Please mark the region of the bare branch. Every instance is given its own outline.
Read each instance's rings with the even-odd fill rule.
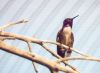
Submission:
[[[11,26],[13,26],[17,24],[24,23],[25,23],[29,21],[22,19],[24,20],[18,21],[14,23],[7,24],[0,27],[0,31],[1,31]]]
[[[85,60],[96,61],[100,62],[100,59],[91,57],[68,57],[61,59],[57,60],[57,62],[60,62],[68,60]]]
[[[8,52],[12,53],[13,54],[17,55],[21,57],[23,57],[32,61],[36,62],[45,66],[49,68],[49,69],[61,71],[66,72],[75,73],[79,73],[77,72],[72,69],[68,67],[61,66],[61,65],[55,62],[42,57],[36,54],[32,54],[28,52],[23,51],[18,48],[8,45],[5,43],[1,41],[0,42],[0,49],[5,51]],[[44,59],[45,59],[45,60],[44,61]]]

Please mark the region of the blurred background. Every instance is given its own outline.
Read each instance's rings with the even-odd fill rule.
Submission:
[[[73,17],[79,14],[79,17],[76,18],[73,23],[73,31],[75,39],[74,46],[74,48],[80,51],[93,56],[100,58],[100,0],[0,0],[0,26],[13,22],[15,22],[24,19],[28,19],[29,21],[28,23],[22,24],[21,24],[7,28],[5,31],[23,35],[31,37],[35,37],[42,40],[50,40],[55,41],[57,32],[62,26],[63,20],[68,17]],[[31,61],[25,59],[0,50],[0,73],[35,73]],[[99,62],[87,61],[79,61],[75,60],[77,61],[69,61],[69,63],[75,67],[82,73],[100,73],[100,64]],[[40,46],[36,44],[31,44],[32,46],[32,51],[42,56],[51,60],[54,59],[54,60],[57,58],[55,58],[49,53]],[[18,40],[11,40],[9,41],[5,41],[9,44],[17,47],[23,50],[28,51],[28,48],[26,43]],[[36,63],[36,66],[39,72],[40,73],[50,73],[48,69],[45,67]],[[48,45],[52,50],[56,52],[56,47],[57,46],[48,44]],[[73,52],[72,56],[77,56],[77,54]],[[58,72],[61,73],[63,72]]]

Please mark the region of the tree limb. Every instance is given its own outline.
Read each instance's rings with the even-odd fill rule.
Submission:
[[[68,67],[61,66],[61,65],[55,62],[42,57],[36,54],[32,54],[28,52],[23,51],[18,48],[8,45],[2,41],[0,41],[0,49],[6,51],[6,52],[10,52],[11,53],[19,56],[30,60],[36,62],[45,66],[49,68],[49,69],[61,71],[66,72],[75,73],[79,73],[77,72],[72,69]],[[44,61],[44,59],[45,59],[45,60]]]

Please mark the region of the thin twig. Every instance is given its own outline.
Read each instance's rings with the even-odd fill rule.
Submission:
[[[27,42],[29,49],[30,53],[32,53],[32,48],[30,43],[28,42]],[[33,66],[36,73],[38,73],[38,71],[36,67],[34,62],[32,61]]]
[[[42,44],[41,46],[49,52],[54,56],[60,59],[62,59],[62,57],[61,57],[57,54],[48,48],[46,45]],[[78,72],[80,72],[76,70],[76,68],[67,63],[68,62],[63,61],[64,64],[68,66],[74,70],[75,70]]]
[[[28,22],[28,21],[23,19],[23,20],[12,23],[4,25],[0,27],[0,31],[1,31],[11,26],[13,26],[17,24],[24,23]]]
[[[57,62],[60,62],[68,60],[87,60],[96,61],[100,62],[100,59],[91,57],[68,57],[61,59],[57,60]]]

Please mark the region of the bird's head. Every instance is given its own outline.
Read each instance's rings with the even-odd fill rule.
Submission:
[[[72,28],[73,20],[74,19],[80,15],[78,15],[72,18],[66,18],[63,22],[63,27],[67,27],[68,26]]]
[[[63,27],[67,27],[68,26],[72,27],[73,21],[73,19],[71,18],[66,18],[63,22]]]

